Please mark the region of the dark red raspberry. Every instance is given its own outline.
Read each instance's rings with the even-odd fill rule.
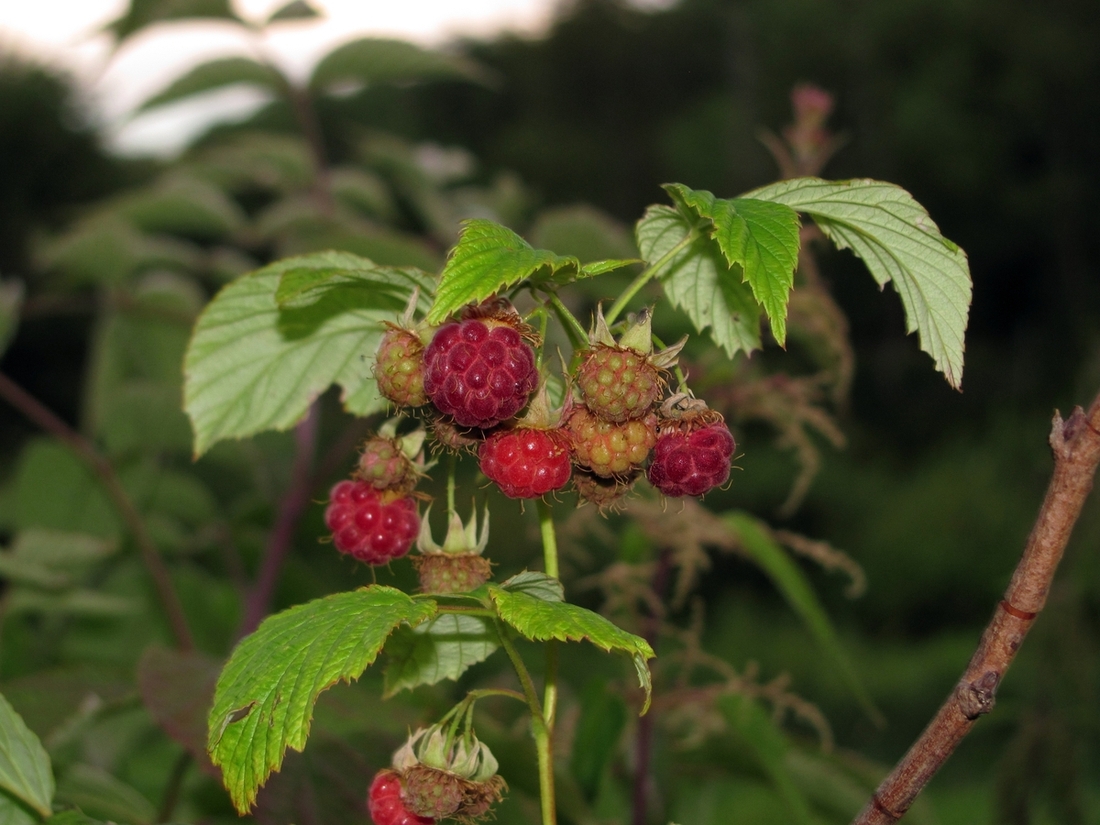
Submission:
[[[481,471],[499,486],[506,496],[513,498],[536,498],[562,487],[569,481],[571,470],[571,459],[567,436],[560,430],[521,427],[494,433],[478,449]]]
[[[368,800],[368,808],[370,816],[375,825],[434,825],[435,819],[414,814],[407,808],[402,795],[402,786],[399,774],[391,770],[382,770],[376,774],[369,789]]]
[[[513,324],[487,317],[475,317],[445,324],[437,331],[424,353],[425,372],[424,385],[428,397],[441,412],[451,416],[459,426],[489,428],[513,416],[523,408],[538,382],[534,353]]]
[[[406,554],[418,535],[420,528],[416,499],[399,493],[378,491],[365,482],[344,480],[333,486],[330,495],[330,503],[325,512],[325,523],[332,532],[335,546],[340,551],[368,564],[381,565]]]
[[[413,331],[391,325],[383,335],[377,354],[374,372],[381,395],[398,406],[418,407],[427,403],[428,398],[424,390],[423,343]]]
[[[709,490],[726,482],[730,474],[732,457],[736,444],[724,421],[718,420],[695,427],[686,426],[659,434],[647,475],[651,484],[666,496],[677,497],[688,495],[700,496]]]
[[[646,355],[628,348],[598,344],[587,352],[576,374],[576,383],[584,397],[586,406],[596,415],[605,421],[620,422],[644,416],[662,394],[663,384],[659,370],[649,363]]]
[[[643,463],[656,442],[657,418],[655,414],[650,413],[641,418],[620,422],[612,422],[601,419],[584,407],[579,407],[572,412],[567,422],[567,428],[570,434],[576,463],[602,477],[624,475]]]

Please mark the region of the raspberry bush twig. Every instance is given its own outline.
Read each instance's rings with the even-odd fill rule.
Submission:
[[[1029,539],[1002,601],[998,604],[974,654],[957,685],[915,743],[873,795],[851,825],[889,825],[899,820],[981,715],[993,709],[997,689],[1030,628],[1044,606],[1055,571],[1093,483],[1100,460],[1100,394],[1085,413],[1079,406],[1065,422],[1056,412],[1049,440],[1056,460],[1051,480]]]
[[[96,475],[133,538],[143,564],[151,579],[177,645],[182,650],[193,650],[194,642],[186,616],[168,570],[139,512],[121,482],[112,463],[98,451],[93,443],[73,429],[54,413],[5,375],[0,372],[0,396],[36,425],[66,445]]]

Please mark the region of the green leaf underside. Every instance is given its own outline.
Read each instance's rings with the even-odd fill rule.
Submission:
[[[175,80],[165,89],[141,104],[138,111],[143,111],[178,101],[199,94],[239,84],[257,86],[276,93],[286,83],[274,69],[245,57],[230,57],[210,61],[200,65]]]
[[[50,817],[55,786],[49,757],[37,736],[30,730],[4,696],[0,695],[0,789],[21,801],[44,817]]]
[[[385,647],[390,662],[385,670],[384,696],[389,697],[402,690],[436,683],[445,679],[455,680],[471,666],[483,661],[500,646],[496,631],[486,618],[456,614],[441,614],[431,621],[414,627],[399,627]]]
[[[500,587],[511,592],[522,592],[533,597],[546,601],[564,602],[564,589],[560,580],[541,572],[524,570],[501,583]]]
[[[184,404],[195,433],[195,451],[198,456],[219,440],[249,436],[267,429],[286,430],[302,418],[313,399],[335,382],[342,386],[344,406],[354,414],[365,415],[384,407],[371,372],[371,360],[379,344],[385,322],[397,320],[414,288],[430,293],[431,279],[419,270],[381,267],[366,259],[340,252],[324,252],[284,260],[242,277],[225,287],[207,306],[197,324],[185,358]],[[276,298],[284,273],[293,272],[295,286],[288,288],[290,306],[280,307]]]
[[[845,651],[826,613],[804,573],[785,550],[772,538],[765,525],[747,513],[733,512],[724,515],[724,519],[739,538],[744,549],[774,584],[790,606],[806,625],[822,650],[832,661],[849,689],[872,719],[880,721],[881,715]]]
[[[752,698],[736,694],[721,697],[719,701],[720,708],[730,725],[737,733],[740,739],[756,758],[760,767],[771,781],[777,792],[787,805],[792,818],[791,822],[800,825],[813,825],[817,820],[813,815],[806,797],[798,786],[786,763],[788,741],[771,716]]]
[[[901,298],[905,310],[907,332],[918,331],[921,349],[929,354],[952,387],[961,387],[964,355],[964,338],[973,291],[966,253],[943,236],[926,211],[907,191],[893,184],[864,179],[834,182],[813,178],[799,178],[755,190],[746,196],[784,204],[809,215],[840,249],[849,248],[862,259],[881,288],[891,281]]]
[[[255,801],[257,790],[281,764],[287,748],[301,752],[308,737],[313,708],[319,694],[337,682],[355,680],[374,661],[393,630],[404,623],[415,626],[435,616],[437,606],[433,600],[415,600],[393,588],[375,585],[318,599],[271,616],[237,646],[219,678],[209,719],[209,750],[212,761],[222,769],[223,781],[237,810],[244,815]]]
[[[785,344],[787,308],[800,246],[798,213],[782,204],[748,198],[718,199],[706,190],[695,191],[681,184],[669,184],[664,187],[681,210],[708,220],[711,224],[711,234],[730,267],[740,267],[756,301],[763,307],[769,319],[773,335],[781,346]]]
[[[740,350],[748,353],[760,348],[760,307],[753,298],[750,288],[731,273],[730,268],[716,244],[706,237],[699,237],[672,258],[660,279],[664,290],[671,303],[687,314],[700,333],[709,328],[711,339],[732,357]],[[657,205],[649,208],[636,227],[637,243],[644,258],[652,263],[669,252],[694,229],[692,222],[672,207]]]
[[[647,641],[620,628],[602,616],[584,608],[563,602],[546,601],[522,591],[510,591],[492,584],[487,590],[501,619],[528,640],[588,641],[604,650],[625,652],[632,658],[639,677],[639,683],[645,692],[643,715],[648,709],[651,693],[651,680],[647,661],[655,656]]]

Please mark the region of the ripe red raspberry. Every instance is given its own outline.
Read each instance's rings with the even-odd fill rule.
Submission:
[[[439,329],[424,352],[425,375],[424,385],[427,395],[440,411],[453,417],[459,426],[489,428],[513,416],[523,408],[538,382],[534,353],[513,323],[491,317],[473,317],[459,322],[449,322]]]
[[[597,416],[607,421],[620,422],[644,416],[662,394],[663,384],[659,371],[647,359],[646,355],[628,348],[598,344],[587,352],[577,372],[576,381],[588,408]]]
[[[419,337],[413,331],[391,325],[383,335],[377,354],[374,371],[380,394],[398,406],[419,407],[429,402],[424,390],[424,368],[423,363],[424,347]]]
[[[402,796],[402,786],[399,774],[391,770],[381,770],[376,775],[371,784],[368,795],[368,808],[370,816],[375,825],[434,825],[435,819],[417,815],[408,810]]]
[[[406,493],[415,488],[419,480],[419,474],[414,464],[405,454],[395,439],[378,436],[370,437],[363,445],[355,476],[378,490],[390,490]]]
[[[571,471],[571,459],[567,436],[560,430],[522,427],[494,433],[479,448],[480,468],[485,475],[497,484],[505,495],[511,498],[536,498],[562,487],[568,482]]]
[[[365,482],[344,480],[331,489],[330,503],[325,512],[325,523],[333,533],[334,544],[338,550],[368,564],[381,565],[406,554],[418,535],[420,527],[416,500],[400,493],[377,491]]]
[[[574,410],[567,421],[567,428],[571,437],[575,461],[581,466],[602,477],[618,476],[626,473],[643,463],[656,442],[657,418],[653,412],[640,418],[618,423],[601,419],[582,406]]]
[[[647,475],[651,484],[666,496],[677,497],[686,495],[700,496],[709,490],[726,482],[730,474],[731,460],[736,444],[724,421],[711,419],[708,423],[699,422],[697,427],[687,421],[676,423],[680,426],[659,434]]]

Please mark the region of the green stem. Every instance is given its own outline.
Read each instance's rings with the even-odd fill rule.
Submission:
[[[540,498],[537,503],[544,554],[544,567],[547,575],[559,578],[558,554],[555,529],[549,504]],[[557,701],[557,670],[558,654],[556,641],[550,640],[547,644],[546,654],[547,658],[544,689],[544,716],[548,731],[553,732]]]
[[[698,233],[693,228],[685,237],[654,263],[640,273],[615,302],[604,317],[608,327],[612,326],[618,317],[638,292],[654,277],[679,253],[697,239]]]
[[[556,825],[556,810],[551,739],[551,733],[547,726],[532,679],[518,652],[508,636],[508,630],[499,619],[496,624],[501,643],[513,666],[519,679],[532,719],[532,734],[536,744],[539,777],[541,820],[542,825]]]
[[[588,333],[576,318],[562,302],[556,293],[548,293],[548,301],[562,323],[574,349],[579,349],[587,346]]]
[[[484,689],[471,690],[467,696],[473,697],[475,701],[485,697],[500,696],[511,698],[526,703],[527,699],[522,693],[513,690],[500,688],[488,688]]]
[[[559,574],[558,555],[555,530],[549,504],[543,499],[538,499],[537,505],[544,556],[544,568],[547,575],[558,578]]]

